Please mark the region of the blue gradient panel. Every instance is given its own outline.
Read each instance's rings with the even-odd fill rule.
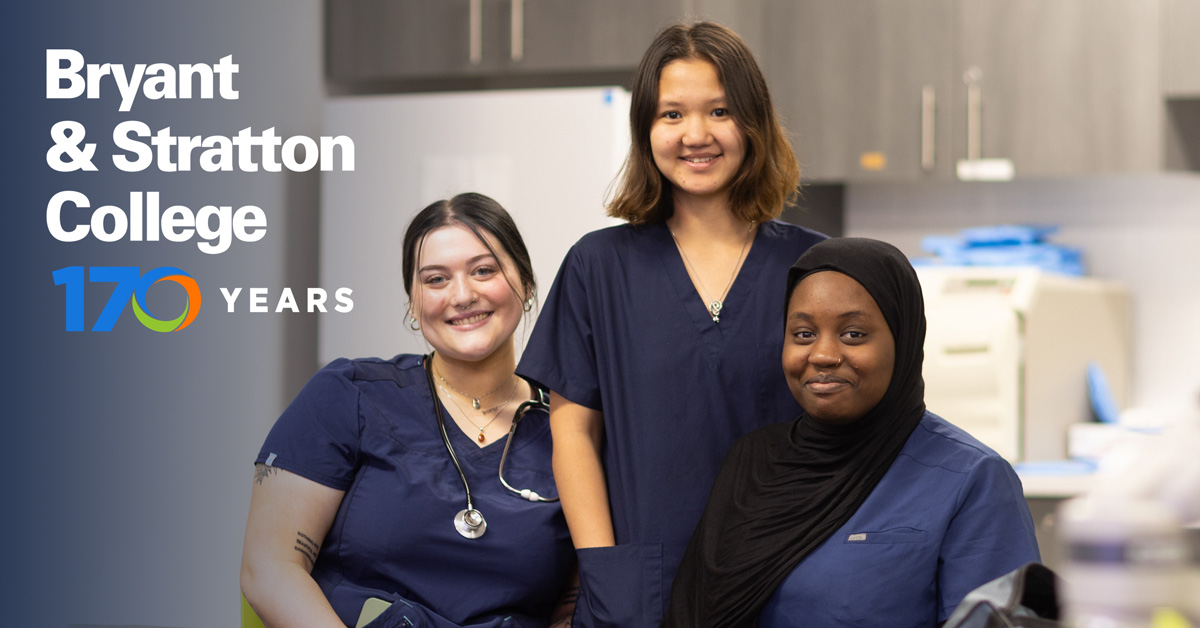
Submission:
[[[7,547],[2,587],[6,625],[27,627],[108,626],[234,627],[238,621],[238,570],[254,454],[271,423],[299,386],[295,372],[312,372],[316,364],[291,365],[315,354],[313,315],[274,311],[276,297],[287,285],[301,291],[317,281],[314,261],[318,172],[203,172],[164,172],[156,165],[131,173],[114,167],[113,129],[131,119],[178,136],[235,136],[245,127],[257,134],[272,126],[279,136],[320,136],[322,85],[320,3],[276,0],[251,2],[63,1],[5,4],[0,45],[5,59],[3,117],[8,144],[1,152],[4,182],[3,260],[9,296],[2,315],[7,363],[4,376],[3,449],[6,513],[0,528]],[[88,223],[95,208],[112,204],[128,217],[134,197],[156,193],[163,211],[178,204],[197,214],[203,206],[260,207],[267,226],[257,242],[228,238],[223,253],[205,253],[198,235],[185,242],[117,240],[58,241],[47,226],[47,203],[63,190],[86,195],[91,209],[68,207],[63,214],[65,229]],[[216,64],[229,54],[240,67],[232,82],[239,99],[148,99],[140,92],[126,112],[111,75],[100,81],[100,98],[46,99],[46,50],[76,50],[88,64]],[[55,123],[73,120],[95,146],[94,171],[56,172],[47,163]],[[250,313],[244,295],[236,311],[229,312],[219,288],[267,288],[272,312]],[[112,331],[90,331],[100,321]]]

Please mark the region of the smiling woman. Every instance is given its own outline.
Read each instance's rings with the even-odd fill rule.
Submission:
[[[543,396],[515,373],[514,331],[537,296],[528,250],[508,213],[493,200],[480,194],[464,194],[426,206],[410,223],[403,241],[403,284],[411,300],[406,323],[434,348],[429,356],[400,355],[390,359],[338,359],[317,373],[275,424],[258,456],[241,571],[243,594],[269,628],[354,626],[385,608],[369,625],[493,628],[540,628],[570,619],[575,589],[569,584],[574,557],[553,484],[548,417],[544,409],[521,412],[531,398]]]
[[[791,626],[801,616],[806,627],[933,626],[945,620],[969,591],[1039,557],[1031,518],[1018,478],[1005,460],[964,432],[925,409],[922,369],[926,324],[920,284],[908,260],[892,245],[874,240],[839,237],[812,246],[789,271],[782,366],[789,388],[804,409],[796,419],[762,428],[738,440],[726,458],[678,573],[664,626],[669,628],[702,625],[715,628]]]
[[[524,313],[531,311],[536,295],[536,285],[526,247],[510,218],[491,198],[476,194],[466,194],[431,205],[415,217],[404,238],[403,253],[406,290],[410,296],[409,324],[436,350],[430,357],[430,368],[440,384],[439,390],[450,407],[450,414],[464,431],[477,433],[475,439],[482,444],[508,432],[513,413],[501,412],[504,405],[512,402],[523,381],[514,375],[515,353],[512,336]],[[507,402],[493,406],[488,402],[499,401],[505,391],[509,391]],[[469,399],[470,411],[458,404]]]
[[[518,269],[516,263],[496,242],[496,237],[457,221],[450,221],[405,245],[414,247],[415,283],[410,286],[410,318],[414,319],[428,342],[438,349],[434,358],[439,361],[479,362],[483,360],[506,360],[515,363],[511,337],[524,312],[524,303],[532,303],[534,289],[531,268]],[[515,284],[509,277],[519,278]]]
[[[555,473],[580,563],[579,626],[650,628],[659,626],[673,576],[723,457],[738,436],[799,410],[778,368],[784,300],[779,290],[791,262],[824,235],[775,220],[797,190],[799,169],[754,56],[737,34],[718,24],[703,22],[667,27],[651,41],[634,76],[630,114],[631,147],[607,214],[629,223],[587,234],[566,255],[518,370],[550,389]]]
[[[663,68],[659,85],[660,93],[657,116],[651,127],[650,138],[655,164],[672,186],[676,202],[685,197],[703,198],[724,194],[740,170],[745,154],[745,136],[731,115],[728,102],[716,68],[710,61],[697,59],[679,59]]]
[[[790,390],[811,417],[827,423],[850,423],[864,415],[882,399],[891,380],[895,355],[895,343],[882,312],[865,288],[855,280],[840,272],[816,272],[798,284],[789,301],[783,356],[783,368]]]

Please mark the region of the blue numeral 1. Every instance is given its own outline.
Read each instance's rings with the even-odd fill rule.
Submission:
[[[52,271],[56,286],[66,284],[66,331],[84,331],[84,310],[83,306],[84,288],[84,268],[80,266],[73,266]]]

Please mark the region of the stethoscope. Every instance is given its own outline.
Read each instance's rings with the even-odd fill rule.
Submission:
[[[463,484],[466,495],[466,508],[458,512],[454,518],[454,527],[461,536],[470,539],[480,538],[486,531],[487,523],[482,513],[474,507],[470,486],[449,438],[440,401],[436,391],[431,364],[431,355],[424,359],[428,386],[430,391],[440,432],[445,446]],[[508,451],[518,426],[527,411],[531,409],[550,410],[545,393],[535,387],[535,398],[522,402],[515,411],[508,437],[505,443],[498,469],[499,480],[506,489],[532,502],[556,502],[559,498],[546,498],[529,489],[517,489],[508,484],[503,477],[503,470]]]

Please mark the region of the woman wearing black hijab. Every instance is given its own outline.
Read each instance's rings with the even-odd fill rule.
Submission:
[[[819,243],[804,254],[788,272],[783,367],[790,390],[805,410],[797,419],[759,429],[738,440],[726,458],[675,581],[664,625],[669,628],[777,626],[933,626],[947,619],[967,592],[1028,562],[1039,560],[1033,524],[1018,478],[1005,460],[964,432],[924,408],[922,371],[925,319],[920,284],[910,263],[894,246],[870,239],[840,238]]]

